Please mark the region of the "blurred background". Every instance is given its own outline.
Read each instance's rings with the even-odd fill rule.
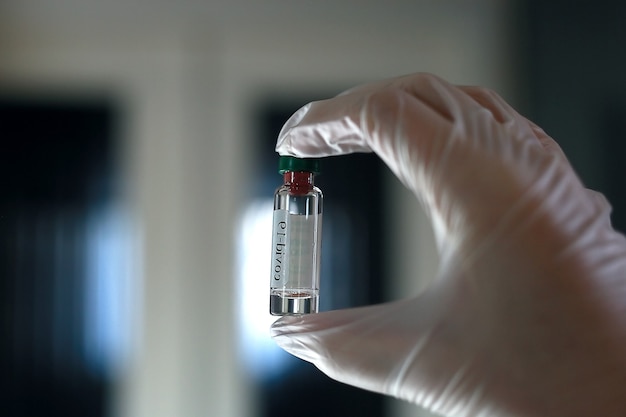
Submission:
[[[276,173],[275,138],[286,117],[306,102],[331,96],[355,84],[420,71],[434,72],[455,83],[489,86],[559,141],[586,184],[605,193],[615,206],[614,223],[621,231],[626,229],[625,157],[626,83],[626,3],[615,1],[576,2],[427,0],[355,1],[148,0],[2,0],[0,7],[0,416],[38,416],[151,417],[187,416],[254,417],[358,415],[376,417],[429,416],[427,412],[408,404],[331,381],[312,366],[281,352],[268,337],[268,297],[271,197],[282,178]],[[417,294],[436,272],[438,262],[429,224],[415,200],[372,154],[327,159],[316,182],[326,192],[321,306],[324,310],[366,304]]]

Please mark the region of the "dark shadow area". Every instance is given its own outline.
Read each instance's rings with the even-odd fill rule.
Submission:
[[[614,207],[612,221],[617,229],[626,233],[626,209],[624,201],[626,190],[626,177],[624,170],[624,161],[626,157],[624,121],[626,116],[625,102],[626,94],[626,3],[618,0],[584,1],[579,2],[531,0],[524,2],[526,15],[519,20],[526,25],[521,29],[526,35],[525,68],[529,89],[529,117],[546,130],[562,147],[586,186],[604,193]]]
[[[8,417],[58,416],[68,417],[106,416],[109,391],[108,370],[93,362],[89,344],[87,284],[89,220],[113,198],[114,168],[114,126],[116,117],[112,105],[105,100],[71,100],[0,95],[0,370],[0,415]]]

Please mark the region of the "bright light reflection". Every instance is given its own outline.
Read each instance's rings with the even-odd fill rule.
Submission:
[[[246,364],[246,369],[258,377],[267,377],[283,372],[290,356],[278,347],[269,335],[269,327],[277,319],[269,314],[269,273],[271,266],[271,242],[273,207],[273,203],[271,199],[253,201],[243,213],[237,238],[238,280],[241,297],[238,304],[240,351]]]
[[[101,210],[89,220],[87,231],[87,272],[85,318],[87,355],[91,365],[104,372],[116,372],[124,366],[133,347],[133,333],[140,305],[138,266],[136,262],[138,249],[132,222],[126,211],[119,207],[109,207]]]

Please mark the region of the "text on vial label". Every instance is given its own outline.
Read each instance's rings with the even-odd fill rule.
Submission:
[[[299,215],[289,214],[287,210],[275,210],[273,222],[272,253],[272,272],[271,287],[275,288],[289,286],[295,288],[307,288],[311,286],[311,277],[317,276],[319,265],[317,261],[319,257],[317,253],[318,243],[318,230],[321,220],[321,215]]]
[[[274,232],[272,242],[272,285],[285,282],[285,275],[288,269],[288,261],[289,261],[287,253],[288,247],[288,212],[285,210],[275,210],[273,217],[273,228]]]

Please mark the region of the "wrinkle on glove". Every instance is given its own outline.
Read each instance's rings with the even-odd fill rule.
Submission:
[[[554,416],[623,415],[624,402],[622,389],[626,384],[626,244],[623,236],[611,229],[607,199],[583,187],[557,143],[537,126],[520,115],[494,92],[478,87],[454,86],[430,74],[416,74],[352,88],[336,97],[306,105],[288,120],[279,134],[276,149],[279,154],[301,157],[325,157],[357,152],[375,152],[419,200],[432,221],[441,261],[439,274],[422,294],[413,298],[372,306],[280,319],[272,327],[273,338],[285,350],[315,365],[330,377],[355,386],[405,399],[445,416]]]

